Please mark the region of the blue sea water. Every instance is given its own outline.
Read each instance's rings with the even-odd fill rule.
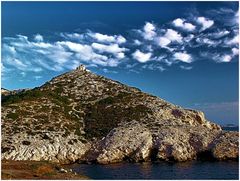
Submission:
[[[239,127],[238,126],[228,127],[224,127],[223,125],[222,130],[229,131],[239,131]]]
[[[174,163],[165,162],[153,163],[122,163],[105,165],[91,164],[93,165],[83,164],[75,164],[70,167],[76,172],[87,176],[93,179],[112,179],[110,180],[119,179],[156,179],[160,180],[163,179],[167,180],[174,179],[217,179],[238,180],[239,176],[239,162],[235,161],[221,161],[217,162],[199,161],[188,161],[190,162]]]

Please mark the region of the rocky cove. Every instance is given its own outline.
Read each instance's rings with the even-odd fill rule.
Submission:
[[[220,126],[205,119],[204,114],[200,111],[185,109],[179,106],[169,103],[162,99],[143,92],[136,88],[127,86],[123,84],[89,72],[83,65],[74,70],[66,73],[54,78],[40,87],[28,90],[24,90],[12,93],[8,93],[2,96],[2,160],[15,160],[46,161],[55,162],[63,164],[76,163],[94,163],[105,164],[116,163],[125,161],[134,162],[165,161],[173,161],[180,162],[198,159],[217,160],[238,160],[239,154],[239,133],[235,131],[223,131]]]

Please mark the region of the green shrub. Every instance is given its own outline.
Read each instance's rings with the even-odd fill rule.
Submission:
[[[16,113],[8,113],[7,115],[7,119],[8,118],[15,120],[17,119],[19,115]]]
[[[25,145],[30,145],[32,143],[28,141],[22,141],[22,144]]]

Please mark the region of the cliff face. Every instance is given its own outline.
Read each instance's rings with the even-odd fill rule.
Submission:
[[[238,158],[238,133],[232,132],[224,133],[219,126],[206,120],[203,113],[199,111],[184,109],[180,107],[169,103],[157,97],[141,92],[139,89],[127,86],[115,81],[94,74],[88,71],[83,66],[75,70],[56,77],[42,86],[5,97],[2,101],[2,159],[23,160],[48,160],[56,162],[68,163],[78,161],[105,163],[119,162],[125,160],[135,161],[162,160],[169,160],[184,161],[194,159],[205,154],[210,154],[212,158],[221,159]],[[225,153],[220,150],[227,145]]]

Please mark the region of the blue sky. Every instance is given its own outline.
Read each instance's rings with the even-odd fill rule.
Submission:
[[[189,108],[199,109],[205,112],[208,119],[221,124],[233,123],[238,125],[238,74],[239,44],[238,2],[2,2],[2,59],[1,63],[2,81],[2,87],[9,89],[30,88],[39,86],[53,77],[70,70],[81,64],[85,64],[91,71],[122,82],[158,96],[170,102]]]

